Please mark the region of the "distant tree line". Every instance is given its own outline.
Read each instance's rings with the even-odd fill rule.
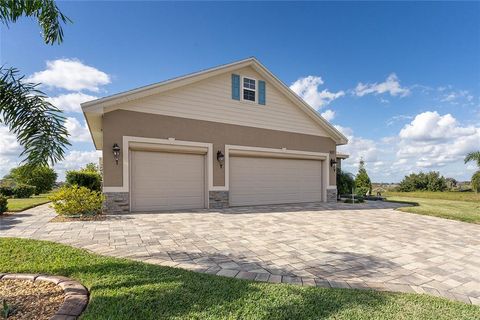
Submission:
[[[406,192],[419,191],[446,191],[448,188],[447,183],[447,179],[439,174],[441,173],[434,171],[426,173],[421,172],[419,173],[413,173],[404,177],[404,178],[400,183],[398,187],[398,191]]]

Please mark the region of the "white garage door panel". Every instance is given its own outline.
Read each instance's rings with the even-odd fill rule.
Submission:
[[[131,151],[132,170],[131,174],[132,206],[132,211],[146,211],[179,209],[200,208],[204,208],[205,204],[205,170],[204,155],[161,152]]]
[[[231,157],[230,162],[230,205],[234,206],[289,203],[306,202],[314,202],[322,200],[322,170],[321,161],[313,160],[284,159],[268,158],[242,157]]]

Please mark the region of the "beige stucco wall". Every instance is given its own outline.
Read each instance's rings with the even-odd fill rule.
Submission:
[[[330,138],[304,134],[249,127],[222,123],[190,119],[130,111],[122,110],[117,110],[104,114],[103,122],[103,139],[104,150],[103,155],[104,187],[117,187],[122,186],[122,156],[116,166],[111,149],[114,143],[122,145],[122,136],[130,136],[165,139],[172,138],[179,140],[212,143],[214,148],[213,156],[216,157],[217,150],[224,152],[225,144],[270,148],[286,148],[292,150],[320,152],[336,152],[336,143]],[[216,160],[214,160],[213,181],[214,186],[223,186],[225,177],[225,167],[221,168]],[[330,177],[330,185],[336,185],[336,174],[329,165]]]

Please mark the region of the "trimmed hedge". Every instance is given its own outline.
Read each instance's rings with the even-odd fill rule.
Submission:
[[[13,196],[16,198],[30,198],[33,194],[34,196],[35,192],[36,188],[33,186],[25,184],[17,184],[13,189]]]
[[[7,211],[8,207],[8,202],[6,197],[1,195],[0,196],[0,214],[2,214]]]
[[[68,171],[66,175],[66,179],[67,185],[72,186],[76,185],[81,187],[85,187],[93,191],[101,191],[101,176],[98,172],[88,171],[81,170],[83,171]]]

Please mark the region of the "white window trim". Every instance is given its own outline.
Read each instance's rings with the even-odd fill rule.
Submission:
[[[258,80],[252,77],[246,76],[241,76],[241,85],[240,87],[241,91],[240,93],[241,97],[241,101],[243,101],[249,103],[258,103],[258,89],[257,91],[258,85]],[[244,99],[244,94],[243,90],[247,90],[254,91],[255,93],[255,101],[249,100]],[[254,80],[255,82],[255,89],[245,88],[244,85],[244,81],[245,77],[247,79]]]

